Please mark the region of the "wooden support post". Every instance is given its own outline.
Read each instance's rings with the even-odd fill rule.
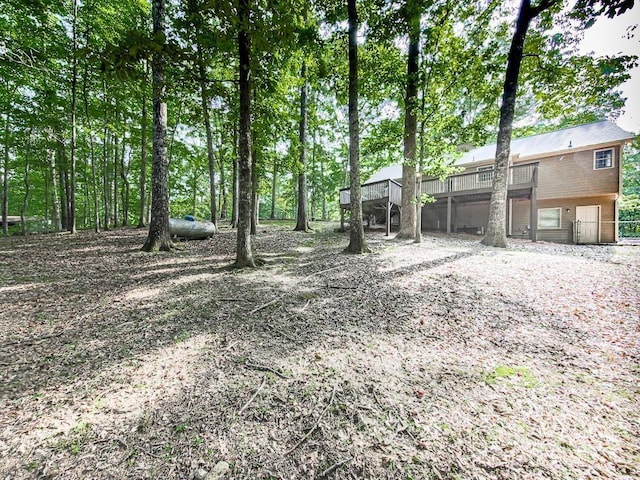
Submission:
[[[531,241],[535,242],[537,239],[537,199],[536,188],[535,186],[531,188],[530,207],[530,226],[529,237]]]
[[[452,211],[452,197],[450,194],[447,198],[447,234],[451,234]]]
[[[390,236],[391,234],[391,212],[392,204],[391,202],[387,202],[386,209],[386,236]]]

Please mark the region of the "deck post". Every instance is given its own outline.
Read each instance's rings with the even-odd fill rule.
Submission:
[[[451,232],[452,210],[452,196],[448,194],[447,201],[447,234],[450,234]]]
[[[392,203],[388,200],[386,207],[386,235],[388,238],[391,234],[391,224],[390,226],[391,218],[391,213]]]
[[[530,200],[530,230],[529,232],[531,241],[536,242],[537,240],[537,187],[538,171],[537,164],[534,168],[532,176],[532,184]]]
[[[529,237],[531,241],[535,242],[537,239],[537,199],[536,188],[534,185],[531,190],[530,207],[530,224]]]

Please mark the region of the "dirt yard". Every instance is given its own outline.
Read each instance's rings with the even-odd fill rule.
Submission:
[[[310,234],[292,232],[290,227],[267,225],[254,238],[257,255],[267,263],[259,269],[238,271],[226,268],[233,260],[235,234],[227,228],[210,240],[185,243],[180,253],[146,254],[139,251],[147,232],[132,230],[0,239],[0,479],[87,479],[636,479],[640,477],[640,410],[638,391],[640,368],[640,246],[568,246],[514,241],[508,250],[485,248],[473,237],[426,236],[420,245],[386,239],[376,232],[367,235],[373,254],[350,256],[341,253],[349,238],[322,227]]]

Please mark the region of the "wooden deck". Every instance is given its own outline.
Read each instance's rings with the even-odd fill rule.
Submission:
[[[451,196],[470,196],[492,192],[493,171],[480,171],[453,175],[443,180],[435,179],[426,179],[422,181],[422,193],[430,195],[436,198],[441,198]],[[386,180],[367,184],[361,186],[363,209],[366,202],[384,205],[389,204],[401,205],[401,198],[402,186],[394,180]],[[509,168],[508,188],[525,190],[535,187],[537,180],[537,171],[538,163],[527,164],[514,166]],[[340,207],[344,209],[350,209],[350,188],[340,189]]]

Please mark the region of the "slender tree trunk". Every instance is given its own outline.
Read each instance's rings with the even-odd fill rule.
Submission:
[[[165,54],[164,47],[161,52],[155,51],[152,62],[153,84],[153,138],[152,195],[151,218],[147,240],[141,249],[148,252],[161,250],[166,251],[173,249],[169,232],[168,166],[167,151],[167,115],[165,69]],[[153,0],[152,5],[153,28],[154,38],[165,37],[165,0]]]
[[[530,4],[530,0],[522,0],[509,53],[500,112],[500,120],[497,140],[493,184],[487,231],[482,241],[484,245],[503,248],[507,247],[506,228],[506,219],[507,183],[510,160],[510,147],[517,92],[518,78],[522,60],[526,36],[531,20],[541,12],[552,5],[555,1],[542,1],[534,10]]]
[[[239,154],[238,176],[239,180],[238,202],[237,245],[235,267],[255,267],[252,250],[250,233],[252,212],[251,208],[252,198],[252,163],[251,152],[252,148],[251,129],[251,116],[250,41],[248,28],[250,20],[250,0],[239,0],[238,11],[239,28],[238,37],[239,61],[239,93],[240,101]]]
[[[120,177],[122,182],[120,190],[122,210],[122,226],[125,227],[129,225],[128,219],[129,215],[129,199],[130,185],[128,177],[128,171],[129,167],[125,164],[125,155],[127,149],[123,138],[123,142],[121,146],[120,165]],[[126,163],[130,165],[130,159]]]
[[[89,132],[89,139],[91,176],[94,231],[99,234],[100,228],[100,222],[98,202],[97,179],[96,165],[95,142],[92,126],[91,117],[89,110],[88,91],[88,62],[85,61],[84,65],[83,80],[83,98],[85,119]],[[86,43],[89,44],[89,33],[86,31]]]
[[[78,73],[77,62],[78,40],[77,30],[78,16],[78,4],[77,0],[73,0],[73,14],[72,35],[73,39],[72,60],[71,97],[71,134],[70,157],[69,213],[67,229],[74,235],[76,232],[76,172],[77,140],[76,136],[77,132],[76,119],[77,87]]]
[[[206,83],[206,72],[202,50],[200,43],[196,42],[198,65],[199,78],[201,98],[201,105],[206,135],[208,165],[210,193],[209,199],[210,209],[210,220],[216,225],[217,219],[215,169],[215,159],[213,147],[213,141],[211,124],[209,106],[209,98]]]
[[[270,219],[275,221],[275,208],[276,204],[277,184],[277,160],[274,155],[273,164],[272,176],[271,195],[271,206]]]
[[[351,253],[365,253],[369,251],[364,234],[362,222],[362,210],[360,176],[359,145],[358,93],[358,66],[357,43],[358,19],[356,5],[356,0],[348,0],[348,46],[349,68],[349,108],[349,137],[350,189],[351,195],[350,242],[345,251]]]
[[[239,167],[238,144],[238,126],[234,121],[233,150],[233,156],[232,183],[233,181],[232,190],[232,209],[231,228],[237,228],[238,224],[239,202]]]
[[[259,188],[258,165],[259,156],[257,147],[255,148],[256,143],[254,141],[253,146],[251,176],[251,188],[252,192],[251,201],[251,224],[250,233],[254,236],[257,232],[257,228],[259,224]]]
[[[28,205],[30,192],[30,183],[29,179],[30,169],[30,159],[32,143],[31,135],[32,136],[33,127],[31,125],[28,135],[28,142],[25,150],[24,163],[24,187],[25,189],[20,213],[21,221],[21,232],[23,236],[27,235],[26,221],[26,217],[25,217]]]
[[[226,221],[228,213],[228,207],[225,170],[224,167],[224,156],[222,147],[224,143],[224,138],[222,132],[222,125],[221,127],[218,166],[220,174],[220,183],[219,181],[220,189],[220,209],[219,218]]]
[[[139,182],[140,194],[139,215],[137,228],[144,228],[146,225],[146,197],[147,193],[146,189],[147,171],[147,128],[148,124],[147,103],[147,91],[148,69],[148,64],[145,64],[145,71],[143,79],[143,84],[141,122],[141,162]]]
[[[9,186],[8,182],[9,168],[9,159],[10,155],[9,148],[9,128],[10,118],[9,113],[5,114],[4,139],[3,172],[3,178],[2,211],[2,230],[4,237],[8,236],[8,218],[9,196]]]
[[[298,182],[298,195],[297,222],[294,231],[306,231],[311,230],[308,223],[307,204],[307,196],[308,198],[306,169],[307,165],[306,155],[307,143],[307,89],[306,66],[304,60],[301,70],[302,85],[300,91],[300,113],[299,136],[300,151],[298,169],[299,167]]]
[[[107,100],[107,88],[106,79],[103,77],[103,99],[104,107],[103,130],[102,159],[102,190],[103,212],[103,228],[107,231],[110,227],[109,179],[108,158],[108,152],[110,132],[109,127],[109,104]]]
[[[420,23],[420,14],[418,2],[414,0],[407,0],[407,21],[409,29],[409,44],[407,68],[407,77],[405,105],[403,175],[402,200],[400,230],[396,238],[407,238],[415,239],[416,233],[416,154],[417,115],[418,104],[417,100],[419,59]]]
[[[59,200],[58,199],[58,191],[56,165],[56,152],[52,148],[49,152],[50,159],[49,160],[49,170],[51,190],[52,206],[52,221],[55,232],[60,232],[62,228]]]
[[[57,163],[60,186],[59,184],[60,203],[61,225],[63,230],[69,230],[69,178],[67,170],[67,164],[64,149],[64,145],[60,142],[58,142],[57,149]]]

